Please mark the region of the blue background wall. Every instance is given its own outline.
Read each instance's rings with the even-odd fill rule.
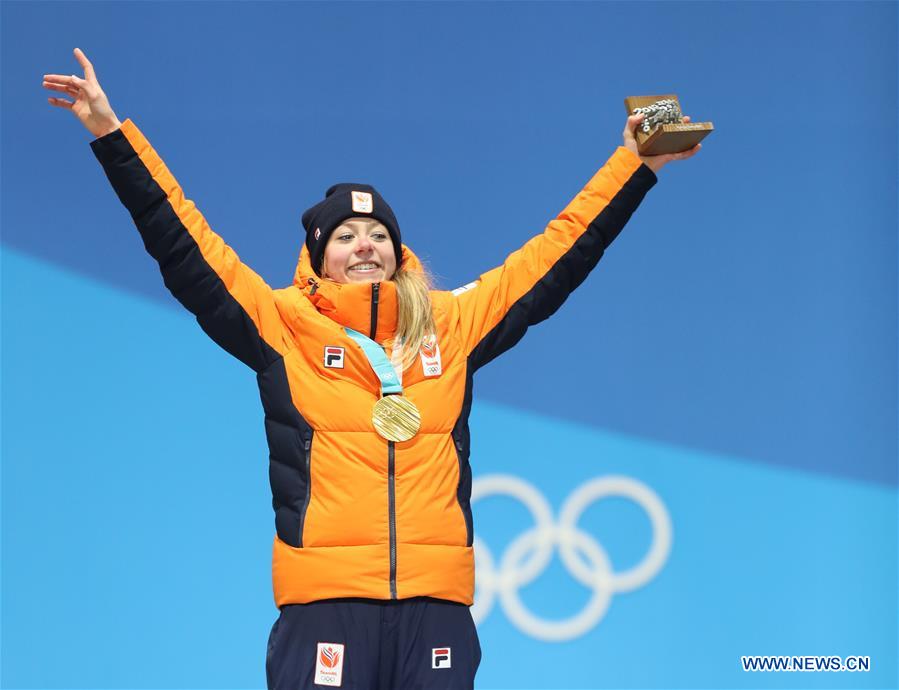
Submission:
[[[218,233],[273,286],[289,285],[302,238],[298,218],[334,181],[369,180],[390,200],[409,243],[449,290],[470,281],[543,228],[620,143],[626,95],[675,92],[692,119],[716,124],[700,155],[669,167],[595,272],[555,316],[478,375],[472,424],[475,479],[502,473],[534,484],[556,514],[569,496],[595,478],[622,475],[654,492],[672,523],[671,551],[646,583],[612,596],[602,616],[579,636],[550,643],[522,629],[498,598],[477,613],[484,655],[478,687],[897,687],[897,140],[897,6],[893,3],[2,3],[2,76],[2,677],[2,687],[262,687],[266,635],[275,615],[268,571],[273,530],[261,409],[252,373],[217,349],[169,294],[87,145],[91,138],[71,114],[47,105],[42,74],[79,71],[71,48],[85,50],[118,116],[136,121]],[[594,503],[579,522],[620,573],[640,564],[655,533],[644,511],[621,497]],[[534,615],[555,622],[583,612],[591,593],[558,555],[519,594]],[[870,654],[870,673],[744,674],[738,662],[741,654]],[[475,504],[476,531],[496,563],[533,522],[519,501],[491,495]],[[543,446],[524,445],[518,429],[539,429]],[[476,603],[490,600],[482,581]]]

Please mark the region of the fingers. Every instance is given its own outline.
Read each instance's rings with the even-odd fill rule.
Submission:
[[[625,139],[634,138],[634,133],[637,127],[644,118],[646,116],[642,113],[629,116],[627,120],[625,128],[623,132]]]
[[[44,85],[50,84],[56,87],[66,88],[76,91],[86,85],[85,80],[81,79],[75,75],[61,75],[52,74],[48,75],[44,75]]]
[[[71,110],[74,104],[71,102],[61,98],[49,97],[48,102],[52,105],[65,108]]]
[[[47,89],[59,91],[77,97],[79,93],[78,89],[67,84],[58,82],[53,82],[45,80],[42,85]]]
[[[96,78],[92,64],[88,59],[81,49],[76,47],[73,52],[76,58],[84,70],[85,76],[87,79],[92,80]]]
[[[86,82],[75,75],[66,75],[48,74],[43,77],[44,84],[53,84],[53,85],[76,90],[86,83]]]
[[[650,158],[654,163],[649,166],[653,168],[654,172],[658,172],[663,166],[670,162],[685,160],[697,154],[702,147],[698,142],[694,147],[682,152],[670,154],[663,154],[650,157]]]

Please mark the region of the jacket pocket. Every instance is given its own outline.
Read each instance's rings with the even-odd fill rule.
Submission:
[[[305,495],[299,517],[299,526],[298,543],[300,547],[303,547],[303,538],[306,513],[310,502],[311,494],[311,453],[314,431],[310,429],[308,437],[304,441],[304,456],[303,460],[304,464],[305,480]]]

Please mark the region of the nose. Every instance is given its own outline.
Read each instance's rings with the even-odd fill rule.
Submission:
[[[362,234],[359,239],[357,245],[356,249],[356,253],[362,254],[366,253],[371,250],[372,246],[370,239],[366,234]]]

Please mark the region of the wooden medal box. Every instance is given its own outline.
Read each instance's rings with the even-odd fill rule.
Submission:
[[[660,124],[648,133],[642,132],[642,125],[637,127],[635,135],[640,155],[647,156],[682,152],[692,148],[714,130],[713,122],[690,122],[686,123]],[[648,106],[660,100],[669,99],[676,101],[683,115],[684,111],[676,95],[634,96],[625,98],[624,102],[629,116],[633,114],[634,109]]]

